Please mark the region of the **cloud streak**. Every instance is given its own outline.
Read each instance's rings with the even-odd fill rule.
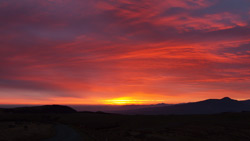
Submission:
[[[85,104],[96,103],[100,100],[122,97],[135,97],[145,99],[144,97],[155,100],[162,99],[169,103],[178,102],[184,102],[191,99],[196,100],[206,98],[217,98],[225,96],[230,96],[234,98],[249,98],[250,86],[250,48],[250,20],[249,11],[250,2],[243,0],[236,1],[230,0],[129,0],[77,0],[73,1],[67,0],[51,0],[41,1],[25,0],[21,1],[15,0],[10,1],[4,0],[0,2],[0,90],[4,91],[9,90],[5,93],[0,93],[0,97],[12,103],[11,98],[20,98],[23,103],[80,103]],[[6,93],[13,97],[6,97]],[[23,94],[25,91],[28,95]]]

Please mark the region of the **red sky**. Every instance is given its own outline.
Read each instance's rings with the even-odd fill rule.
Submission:
[[[0,104],[112,104],[112,102],[127,101],[131,103],[147,104],[154,103],[173,103],[193,101],[210,98],[220,98],[226,96],[237,99],[250,99],[250,0],[244,0],[21,0],[0,0]]]

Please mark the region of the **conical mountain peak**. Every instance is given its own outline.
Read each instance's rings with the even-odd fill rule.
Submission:
[[[222,101],[238,101],[233,99],[232,99],[229,97],[225,97],[220,100]]]

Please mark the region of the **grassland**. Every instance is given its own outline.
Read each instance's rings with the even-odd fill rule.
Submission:
[[[131,115],[106,114],[100,113],[80,113],[58,114],[3,114],[0,116],[1,134],[1,140],[20,140],[24,141],[40,140],[47,138],[53,134],[53,125],[58,124],[58,123],[70,126],[81,133],[85,141],[160,141],[180,141],[196,141],[205,140],[203,141],[216,140],[220,141],[225,140],[229,141],[238,140],[244,141],[250,140],[250,113],[246,112],[240,113],[229,113],[210,115],[177,115],[159,116]],[[13,138],[14,135],[17,138]]]
[[[54,133],[53,124],[43,123],[38,122],[18,121],[1,121],[0,124],[0,141],[23,141],[40,140],[51,137]]]

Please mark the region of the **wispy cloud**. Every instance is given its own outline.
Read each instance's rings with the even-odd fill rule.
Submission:
[[[4,0],[0,2],[0,89],[4,91],[8,89],[7,94],[22,98],[23,102],[36,101],[58,102],[63,99],[64,104],[67,98],[78,103],[84,98],[85,103],[95,102],[94,99],[141,96],[146,95],[161,97],[168,102],[183,102],[188,96],[195,99],[200,98],[230,96],[237,98],[247,98],[250,91],[250,70],[250,29],[249,2],[245,0],[190,0],[109,0],[48,0],[44,1],[22,0],[14,0],[10,1]],[[11,97],[6,97],[6,93],[1,92],[0,97],[8,101]],[[27,95],[23,94],[24,91],[29,91]]]

